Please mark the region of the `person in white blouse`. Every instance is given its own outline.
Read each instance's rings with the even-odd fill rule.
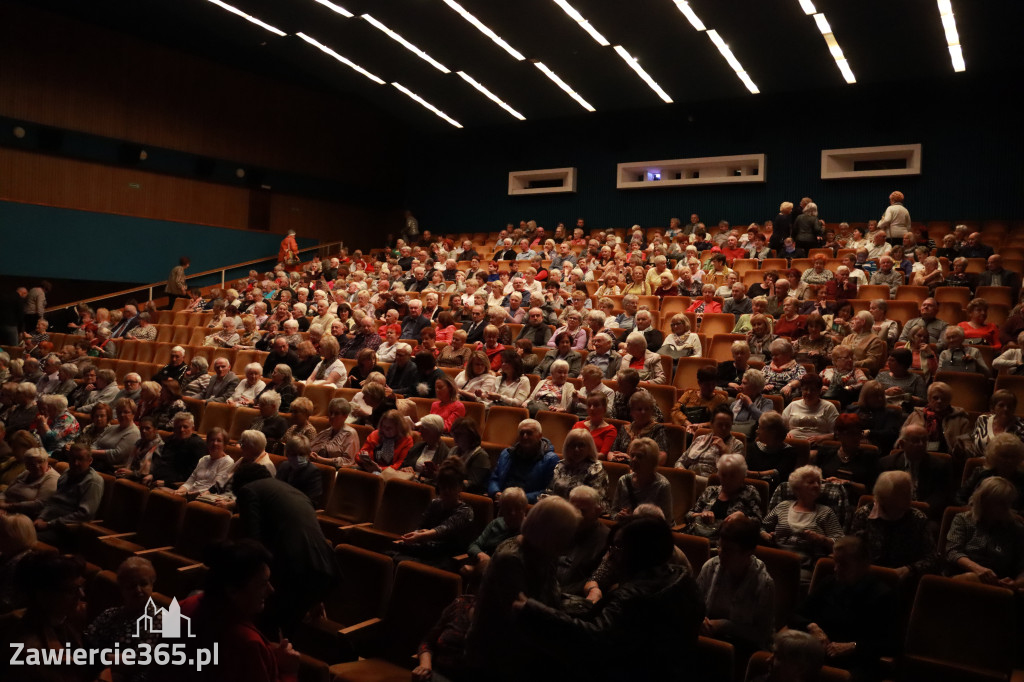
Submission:
[[[497,379],[490,371],[490,363],[484,351],[475,351],[470,355],[465,369],[455,377],[454,382],[458,390],[459,400],[490,403],[489,395],[494,392],[497,384]]]
[[[791,437],[815,442],[832,439],[835,421],[838,417],[838,410],[833,404],[821,398],[823,382],[818,374],[809,373],[800,378],[801,398],[792,402],[784,409],[782,416]]]
[[[667,355],[674,358],[687,357],[702,357],[702,346],[699,336],[691,331],[690,319],[684,314],[680,313],[673,316],[670,321],[671,333],[666,337],[658,351],[660,355]]]
[[[340,349],[337,339],[331,336],[324,336],[320,343],[321,362],[316,366],[307,380],[307,384],[331,384],[338,388],[342,388],[347,378],[347,370],[339,357]]]
[[[507,406],[522,407],[531,393],[530,380],[523,372],[524,368],[520,357],[510,354],[503,355],[497,383],[495,390],[488,395],[490,404]]]
[[[905,198],[903,193],[899,191],[894,191],[889,196],[890,205],[885,211],[878,223],[879,230],[887,231],[890,238],[902,240],[903,236],[911,229],[911,220],[909,212],[902,204]]]
[[[266,386],[261,378],[262,372],[262,366],[256,362],[248,364],[245,369],[244,380],[238,382],[231,397],[227,402],[229,405],[251,406],[255,405],[256,397]]]
[[[200,459],[195,469],[186,481],[173,492],[178,495],[196,496],[213,488],[220,489],[225,487],[230,479],[231,473],[234,463],[231,457],[227,456],[225,449],[228,436],[227,431],[219,427],[213,427],[207,434],[206,438],[208,454]]]
[[[898,339],[900,329],[898,321],[886,318],[888,306],[887,302],[881,298],[870,301],[868,310],[871,314],[874,320],[872,328],[872,332],[884,341],[891,350]]]

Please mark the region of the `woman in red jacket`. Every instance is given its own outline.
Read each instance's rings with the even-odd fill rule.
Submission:
[[[406,421],[397,410],[389,410],[381,418],[377,428],[367,438],[356,459],[357,466],[365,471],[379,473],[386,469],[400,470],[413,444],[413,440]]]
[[[286,237],[282,240],[279,248],[278,261],[281,263],[290,263],[298,260],[298,248],[294,230],[289,230]]]

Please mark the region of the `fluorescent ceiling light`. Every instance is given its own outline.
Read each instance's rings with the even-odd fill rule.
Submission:
[[[489,28],[481,22],[473,15],[466,10],[454,0],[443,0],[447,5],[462,16],[466,20],[517,60],[521,61],[526,60],[524,56],[513,48]]]
[[[824,13],[819,13],[814,15],[815,21],[820,32],[824,35],[832,32],[831,28],[825,17]]]
[[[759,90],[741,64],[721,37],[715,30],[708,30],[706,33],[730,66],[752,94],[758,94]]]
[[[674,0],[676,7],[682,12],[694,29],[698,31],[705,31],[706,29],[704,24],[690,7],[688,3],[683,0]]]
[[[450,73],[449,69],[431,57],[426,53],[405,39],[399,34],[389,28],[369,14],[364,14],[360,17],[369,23],[392,39],[399,43],[425,61],[426,61],[443,73]]]
[[[459,122],[453,119],[418,95],[409,90],[398,82],[391,82],[392,85],[405,94],[455,127],[460,128],[464,128]]]
[[[514,109],[477,81],[463,71],[458,71],[458,75],[480,92],[497,104],[503,109],[516,118],[521,121],[526,120],[524,116]]]
[[[342,56],[330,48],[307,35],[301,32],[295,34],[308,43],[314,46],[335,59],[381,85],[385,84],[385,81]]]
[[[207,0],[210,2],[226,10],[279,36],[286,36],[287,34],[279,29],[262,21],[259,19],[242,11],[235,7],[219,0]]]
[[[816,10],[811,0],[799,0],[800,5],[805,14],[810,15],[816,14]]]
[[[347,18],[352,18],[354,15],[346,9],[327,0],[313,0],[316,2]]]
[[[561,89],[565,92],[584,108],[591,112],[597,111],[593,107],[557,75],[541,62],[534,62],[536,67],[540,70]]]
[[[955,18],[950,0],[937,0],[938,7],[952,62],[955,72],[963,72],[966,68],[960,43]]]
[[[672,103],[673,100],[668,95],[660,86],[639,64],[635,58],[630,55],[626,49],[621,46],[615,46],[614,49],[620,56],[647,84],[665,103]]]
[[[597,42],[603,46],[610,46],[609,41],[599,32],[573,7],[565,0],[553,0],[556,4]]]
[[[856,79],[848,62],[824,14],[816,12],[813,16],[818,29],[822,35],[828,47],[830,54],[836,63],[847,84],[852,84],[856,83]],[[809,0],[799,0],[802,8],[809,14],[808,7],[812,7]]]

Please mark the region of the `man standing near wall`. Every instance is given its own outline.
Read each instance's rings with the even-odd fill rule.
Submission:
[[[188,291],[185,276],[185,271],[190,265],[190,261],[188,257],[182,256],[179,260],[179,264],[171,269],[165,288],[165,292],[169,299],[168,304],[165,309],[173,309],[176,298],[188,298]]]

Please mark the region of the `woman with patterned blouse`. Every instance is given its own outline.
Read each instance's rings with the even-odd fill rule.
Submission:
[[[607,492],[608,476],[599,460],[594,439],[588,431],[583,429],[573,429],[566,436],[562,450],[563,458],[555,467],[551,481],[546,491],[547,495],[556,495],[567,499],[574,488],[587,485],[597,491],[603,500]]]
[[[781,394],[785,399],[795,395],[794,391],[798,391],[801,379],[806,373],[805,368],[794,360],[793,344],[787,339],[777,339],[770,344],[771,361],[762,369],[766,381],[764,392],[770,394]]]
[[[843,408],[858,399],[862,386],[869,380],[863,369],[854,366],[853,350],[846,346],[836,346],[831,351],[832,366],[824,369],[820,374],[824,388],[824,395],[826,399],[838,401]]]
[[[530,412],[531,417],[535,417],[538,411],[544,410],[558,412],[570,412],[577,391],[572,383],[568,383],[569,371],[569,363],[563,360],[555,360],[551,366],[550,375],[539,383],[527,400],[527,407]]]
[[[74,440],[79,433],[80,427],[78,420],[68,410],[67,400],[65,396],[54,394],[39,396],[38,401],[41,407],[31,429],[39,439],[44,449],[52,456]]]
[[[650,438],[640,438],[629,443],[629,462],[631,471],[619,478],[612,504],[612,515],[615,520],[624,520],[630,518],[638,506],[647,503],[654,504],[662,510],[665,520],[673,517],[671,486],[665,477],[656,471],[661,454],[659,451],[660,445]]]
[[[857,509],[851,522],[850,534],[860,536],[867,545],[872,564],[894,569],[902,580],[936,572],[938,568],[938,556],[935,550],[934,534],[929,525],[929,519],[924,513],[912,506],[912,481],[910,475],[903,471],[888,471],[881,473],[873,488],[874,500],[866,505]]]
[[[692,435],[698,427],[707,425],[711,420],[711,415],[719,406],[729,404],[729,399],[727,393],[717,388],[718,370],[713,367],[700,367],[696,375],[697,388],[691,388],[684,390],[671,412],[672,423],[685,427]]]
[[[800,363],[809,363],[814,365],[817,371],[822,372],[829,363],[831,353],[835,343],[831,337],[825,333],[827,326],[822,316],[815,312],[808,315],[806,322],[807,335],[798,338],[794,344],[795,359]]]
[[[772,328],[766,315],[762,314],[754,314],[750,316],[750,330],[746,335],[746,341],[750,349],[751,355],[753,359],[766,362],[771,358],[770,346],[777,338],[772,332]]]
[[[621,462],[628,461],[631,443],[638,439],[646,439],[654,441],[658,446],[660,452],[658,461],[659,465],[665,462],[667,455],[667,437],[665,432],[664,425],[655,420],[655,413],[656,403],[651,394],[645,391],[637,391],[630,396],[628,405],[632,421],[620,429],[608,455],[609,460]]]
[[[708,485],[691,510],[687,512],[686,519],[688,524],[687,533],[707,538],[716,544],[721,527],[727,521],[733,518],[749,518],[760,524],[762,518],[761,497],[755,486],[744,483],[748,469],[743,454],[725,454],[720,457],[717,463],[717,471],[721,483],[717,485]]]
[[[697,436],[689,447],[675,463],[675,467],[691,470],[699,476],[706,477],[716,472],[718,459],[725,454],[744,454],[744,443],[732,435],[733,415],[731,408],[727,405],[718,406],[712,415],[710,433]]]

